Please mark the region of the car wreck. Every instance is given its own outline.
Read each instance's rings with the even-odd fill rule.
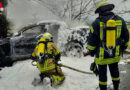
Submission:
[[[86,44],[87,38],[86,40],[88,34],[87,34],[89,30],[89,27],[86,27],[78,28],[78,30],[74,29],[68,29],[68,28],[65,23],[61,22],[53,21],[43,21],[38,23],[29,25],[24,27],[17,32],[15,33],[10,37],[3,39],[0,40],[0,53],[5,52],[2,54],[1,55],[6,57],[3,57],[14,62],[20,60],[25,60],[30,58],[33,51],[35,47],[38,43],[38,41],[42,36],[45,32],[50,32],[54,37],[54,42],[58,47],[63,55],[69,56],[68,54],[68,52],[72,52],[69,54],[74,56],[81,57],[82,51],[87,47]],[[76,50],[76,52],[72,51],[75,50]],[[78,38],[75,38],[76,37]]]

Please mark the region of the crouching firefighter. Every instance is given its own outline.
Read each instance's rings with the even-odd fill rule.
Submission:
[[[42,35],[44,36],[39,40],[39,42],[34,51],[32,54],[32,59],[36,61],[37,63],[37,67],[40,72],[40,81],[39,83],[43,81],[44,77],[49,77],[51,81],[51,85],[56,86],[62,83],[65,79],[65,77],[61,69],[58,65],[58,61],[60,60],[60,53],[58,49],[54,43],[53,42],[53,38],[51,34],[49,33],[46,33]]]
[[[90,52],[91,56],[95,56],[95,62],[98,67],[99,85],[100,90],[107,90],[107,66],[108,66],[110,71],[112,82],[113,82],[114,90],[119,90],[120,77],[119,76],[118,62],[120,61],[120,51],[124,50],[127,48],[129,39],[129,35],[127,27],[125,22],[122,18],[117,15],[116,15],[112,12],[110,12],[114,9],[114,5],[113,4],[109,4],[106,0],[97,0],[96,3],[97,8],[95,12],[99,14],[99,17],[93,22],[91,28],[90,26],[90,31],[88,39],[88,44],[89,54]],[[120,44],[122,43],[122,40],[124,44]]]

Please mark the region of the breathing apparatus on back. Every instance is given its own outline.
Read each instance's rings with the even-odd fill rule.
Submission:
[[[46,44],[42,43],[47,41],[43,38],[42,37],[39,41],[38,46],[38,51],[37,55],[39,63],[43,64],[41,63],[43,63],[42,57],[44,56],[45,50],[44,51],[45,47],[45,45]]]
[[[107,51],[110,56],[114,55],[112,54],[112,50],[116,47],[116,21],[111,19],[107,21],[106,24],[106,44],[105,42],[106,46],[106,50],[104,47],[105,51]]]
[[[48,54],[47,52],[46,54],[47,50],[47,44],[48,42],[52,42],[53,38],[51,34],[49,33],[44,33],[42,38],[39,40],[38,47],[38,55],[37,53],[39,63],[43,64],[44,60],[45,60],[49,57]]]

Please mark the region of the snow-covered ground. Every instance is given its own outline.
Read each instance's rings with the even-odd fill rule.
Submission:
[[[47,83],[48,81],[46,80],[48,79],[44,80],[45,84],[41,85],[35,87],[31,84],[35,77],[39,78],[38,73],[39,75],[39,73],[38,69],[34,66],[31,65],[31,60],[27,60],[29,61],[24,61],[15,63],[13,67],[7,67],[5,68],[1,71],[0,72],[1,79],[0,80],[0,90],[95,90],[95,89],[98,85],[98,79],[94,74],[90,75],[85,74],[78,72],[62,67],[62,69],[66,77],[66,79],[64,83],[60,86],[55,88],[50,86],[51,85]],[[90,65],[94,58],[88,56],[88,57],[77,58],[63,57],[60,59],[62,60],[61,63],[62,63],[69,66],[82,70],[89,72],[92,72],[89,70],[90,66]],[[111,84],[111,80],[109,76],[108,80],[108,84]]]

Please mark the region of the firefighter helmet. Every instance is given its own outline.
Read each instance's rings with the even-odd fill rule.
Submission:
[[[52,41],[53,40],[53,36],[49,33],[47,32],[43,34],[43,38],[49,41]]]
[[[113,10],[115,6],[113,5],[115,4],[110,4],[105,0],[96,0],[96,6],[97,10],[96,8],[95,13],[97,13],[106,11],[110,10],[109,11]]]

